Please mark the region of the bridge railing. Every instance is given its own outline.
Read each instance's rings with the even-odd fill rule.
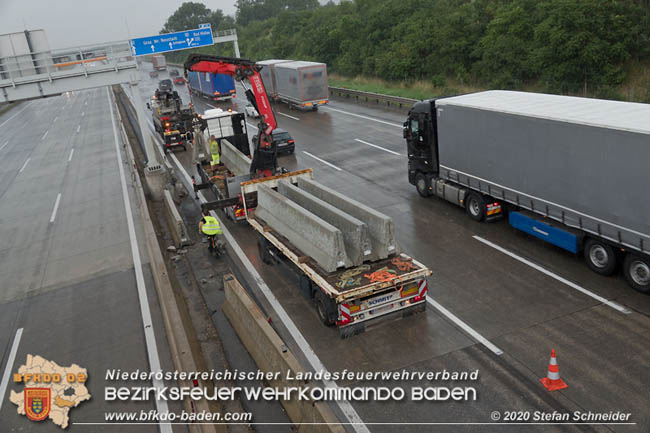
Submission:
[[[128,41],[121,41],[104,44],[89,45],[70,48],[53,50],[42,52],[35,52],[4,57],[0,57],[0,88],[9,85],[15,86],[25,83],[40,81],[44,79],[52,80],[72,75],[87,75],[96,72],[104,72],[110,69],[119,69],[121,64],[127,64],[132,65],[135,61],[131,54],[130,47]]]

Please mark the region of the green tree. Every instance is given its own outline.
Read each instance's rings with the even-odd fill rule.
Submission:
[[[224,24],[228,25],[232,28],[234,23],[233,19],[224,15],[222,10],[217,9],[213,11],[206,7],[203,3],[191,2],[184,2],[167,20],[160,33],[167,33],[198,28],[199,24],[210,23],[213,30],[222,29]]]
[[[538,5],[539,15],[545,17],[535,29],[533,59],[542,81],[549,90],[560,92],[582,90],[586,93],[593,87],[617,85],[624,79],[624,62],[629,59],[638,39],[640,14],[637,7],[626,2],[611,0],[546,0]]]

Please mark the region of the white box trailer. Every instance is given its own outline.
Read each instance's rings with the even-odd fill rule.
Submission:
[[[319,105],[323,105],[328,103],[328,91],[327,66],[323,63],[303,61],[296,61],[276,64],[274,68],[275,72],[275,81],[277,92],[277,98],[281,101],[289,104],[290,108],[295,107],[305,109],[311,109],[316,110]]]

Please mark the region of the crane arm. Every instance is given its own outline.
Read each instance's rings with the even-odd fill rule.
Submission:
[[[263,131],[270,136],[271,132],[278,126],[273,112],[259,71],[262,67],[249,60],[236,58],[222,57],[200,54],[194,54],[189,56],[184,66],[187,76],[187,71],[203,72],[225,74],[232,76],[239,81],[248,80],[251,86],[252,94],[248,89],[246,92],[247,97],[254,106],[260,115],[260,126],[259,130]]]

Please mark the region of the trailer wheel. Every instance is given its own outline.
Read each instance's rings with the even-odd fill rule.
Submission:
[[[421,197],[427,197],[431,195],[429,181],[426,176],[422,173],[417,173],[415,180],[415,185],[418,192]]]
[[[650,295],[650,260],[649,258],[634,254],[628,254],[625,258],[623,268],[625,276],[629,284],[636,290],[646,295]]]
[[[318,290],[315,295],[315,299],[314,300],[317,313],[322,323],[327,326],[331,326],[335,324],[335,319],[331,318],[334,316],[335,318],[336,307],[331,300],[324,295],[321,290]]]
[[[588,238],[585,243],[583,254],[588,266],[592,271],[601,275],[611,275],[615,270],[617,263],[616,252],[612,246],[599,240],[591,238]]]
[[[258,251],[260,258],[262,262],[268,265],[273,264],[272,258],[269,249],[269,242],[264,238],[260,235],[258,238]]]
[[[304,298],[309,300],[312,299],[313,294],[312,291],[312,283],[310,279],[305,274],[301,274],[300,277],[300,290]]]
[[[472,192],[467,195],[465,205],[466,211],[470,217],[474,220],[478,222],[482,221],[485,217],[485,209],[486,205],[484,200],[482,196],[476,193]]]

